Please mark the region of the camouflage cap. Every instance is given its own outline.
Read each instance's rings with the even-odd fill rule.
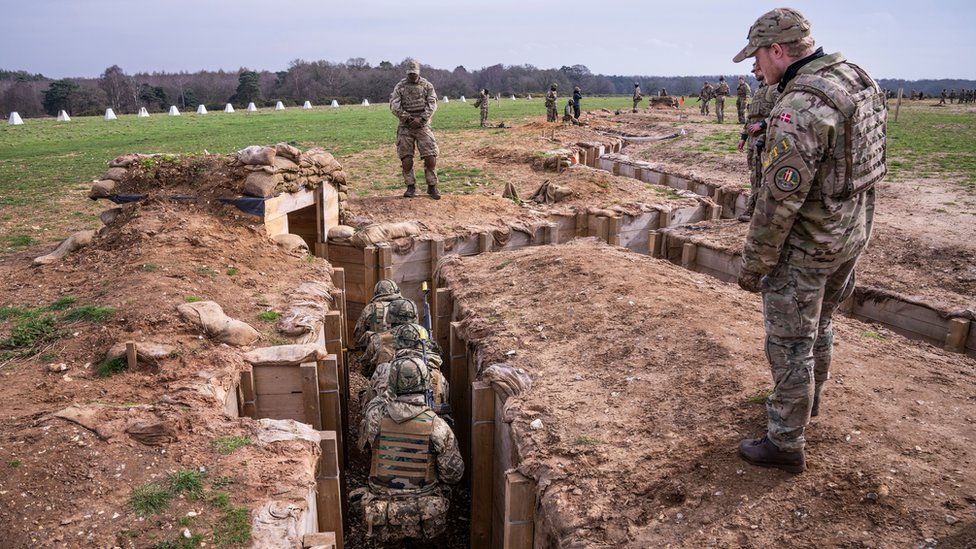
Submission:
[[[409,74],[413,73],[419,75],[420,71],[420,64],[417,60],[410,59],[407,63],[407,73]]]
[[[388,320],[393,327],[408,323],[416,323],[418,319],[418,314],[416,305],[411,300],[402,298],[391,301],[388,310]]]
[[[793,8],[776,8],[759,17],[750,29],[747,38],[749,43],[733,58],[733,62],[737,63],[755,55],[756,51],[761,47],[766,47],[776,43],[782,44],[794,42],[810,35],[810,23],[803,15]]]
[[[395,350],[408,349],[420,349],[424,340],[429,340],[429,336],[427,330],[421,325],[414,323],[407,323],[397,327],[392,331],[393,339],[393,345]]]
[[[374,288],[374,298],[376,297],[390,295],[399,294],[400,290],[398,286],[393,280],[386,279],[378,281]]]
[[[428,390],[430,382],[430,370],[420,357],[404,356],[393,360],[390,366],[389,381],[389,388],[396,395],[403,395],[424,393]]]

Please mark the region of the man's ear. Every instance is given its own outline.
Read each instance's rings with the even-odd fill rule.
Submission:
[[[785,56],[785,51],[783,47],[778,43],[774,43],[769,47],[772,58],[777,59],[781,58],[781,57]]]

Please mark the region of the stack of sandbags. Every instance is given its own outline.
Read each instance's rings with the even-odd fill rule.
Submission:
[[[251,146],[237,152],[236,159],[250,173],[244,182],[243,193],[250,196],[267,197],[282,192],[297,192],[304,188],[314,188],[325,182],[334,184],[339,192],[340,208],[347,197],[348,188],[345,175],[341,166],[329,152],[316,148],[306,152],[286,143],[279,143],[273,147]]]

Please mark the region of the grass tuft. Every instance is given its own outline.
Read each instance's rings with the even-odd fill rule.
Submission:
[[[251,533],[250,517],[247,508],[243,507],[227,507],[223,514],[214,528],[214,542],[218,545],[239,545],[247,543],[250,539]]]
[[[747,398],[747,402],[753,404],[764,404],[772,393],[772,389],[760,389],[755,393]]]
[[[184,299],[186,303],[191,303],[203,301],[203,299],[199,297],[195,296],[188,296]]]
[[[273,322],[277,320],[279,316],[278,312],[272,311],[264,311],[256,315],[258,319],[265,322]]]
[[[213,443],[219,453],[226,455],[230,454],[243,447],[250,445],[252,442],[251,438],[246,436],[225,436],[214,439]]]
[[[239,274],[239,269],[238,269],[234,267],[231,267],[226,270],[226,274],[229,276],[234,276],[238,274]]]
[[[129,498],[129,505],[138,516],[145,517],[159,513],[167,507],[172,497],[171,493],[163,487],[154,483],[148,483],[134,489]]]
[[[590,446],[594,446],[602,444],[603,442],[602,440],[586,435],[580,435],[576,437],[575,442],[578,445]]]
[[[169,486],[170,492],[174,495],[184,494],[190,500],[195,500],[200,498],[203,494],[204,482],[204,474],[198,471],[182,469],[170,475],[169,480]]]
[[[46,308],[50,311],[61,311],[65,310],[75,303],[75,301],[78,299],[73,296],[64,296],[58,299]]]
[[[8,349],[29,352],[44,343],[58,338],[62,334],[55,326],[56,317],[49,315],[37,316],[27,315],[14,325],[8,338],[0,341],[0,349]]]
[[[119,358],[107,359],[95,368],[95,373],[97,377],[104,378],[110,377],[123,372],[127,370],[128,366],[127,359],[120,357]]]
[[[74,308],[63,316],[63,320],[68,322],[81,321],[97,323],[106,321],[115,314],[115,309],[111,307],[103,307],[92,305],[85,305]]]

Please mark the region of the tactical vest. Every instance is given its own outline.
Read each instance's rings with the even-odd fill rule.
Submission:
[[[370,471],[370,481],[393,489],[408,490],[413,489],[420,490],[436,482],[435,457],[431,449],[431,439],[435,414],[429,410],[403,423],[396,423],[391,417],[385,417],[380,423],[378,440],[372,451],[372,461]]]
[[[793,79],[784,91],[784,95],[792,91],[801,91],[815,95],[839,112],[843,119],[843,126],[837,129],[842,135],[836,136],[832,149],[826,153],[834,162],[835,170],[820,183],[823,195],[835,199],[847,199],[871,188],[886,175],[886,97],[872,78],[856,65],[847,63],[858,75],[865,88],[855,93],[850,92],[838,83],[816,74],[802,74]]]
[[[557,99],[557,95],[556,92],[551,91],[547,93],[545,100],[545,106],[550,107],[555,107]]]
[[[375,333],[385,332],[391,329],[390,324],[387,318],[389,307],[389,302],[385,301],[377,301],[373,303],[373,312],[370,317],[368,330]]]
[[[387,362],[391,362],[395,356],[395,353],[393,345],[393,334],[389,331],[379,333],[379,347],[376,355],[374,364],[381,364]]]
[[[405,80],[400,88],[401,99],[399,104],[404,111],[414,115],[418,115],[423,114],[426,108],[427,102],[426,85],[425,87],[426,80],[421,78],[415,85]]]

